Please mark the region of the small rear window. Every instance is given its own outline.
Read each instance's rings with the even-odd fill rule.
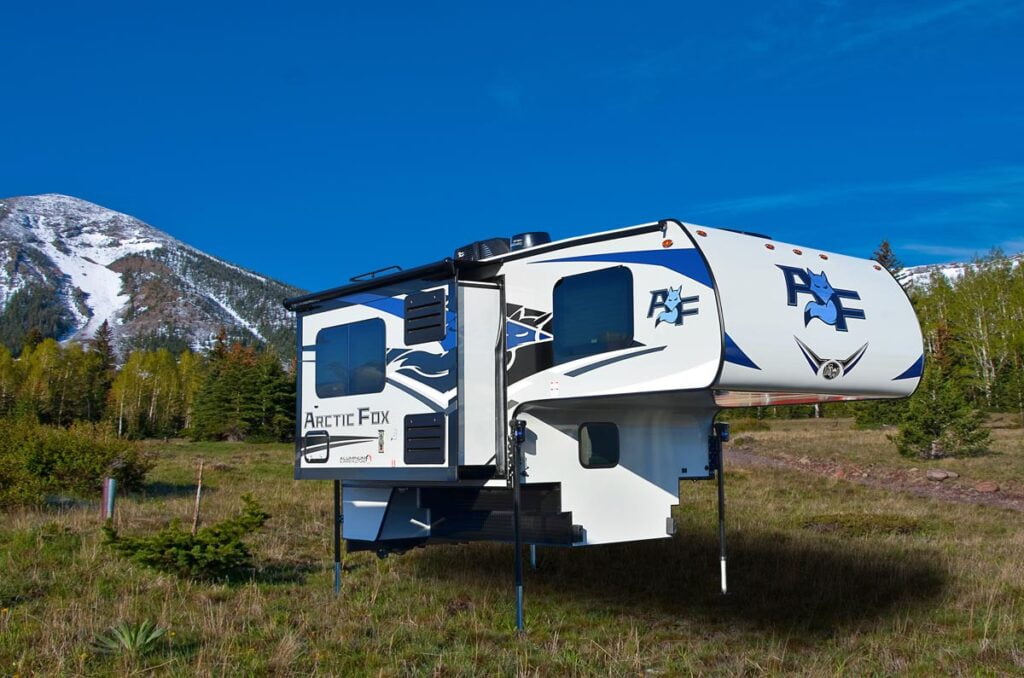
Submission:
[[[323,329],[316,336],[316,392],[318,397],[323,398],[375,393],[383,391],[385,383],[385,325],[382,319],[377,318]]]
[[[610,468],[619,464],[619,434],[617,426],[613,423],[607,422],[589,422],[579,426],[579,456],[581,465],[586,468]]]

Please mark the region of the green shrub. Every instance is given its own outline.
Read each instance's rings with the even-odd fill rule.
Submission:
[[[959,380],[936,373],[929,373],[908,405],[897,434],[891,438],[903,456],[922,458],[938,458],[948,456],[971,456],[986,453],[991,433],[982,426],[986,415],[970,404],[960,385]]]
[[[123,537],[109,524],[103,528],[106,543],[123,556],[142,565],[190,579],[226,579],[240,576],[252,567],[251,554],[243,539],[263,526],[269,516],[248,494],[242,497],[244,506],[239,515],[198,530],[195,535],[182,528],[180,521],[175,520],[168,526],[149,536]]]
[[[121,489],[130,490],[140,489],[152,464],[136,444],[116,438],[108,428],[96,424],[78,423],[67,429],[44,426],[30,417],[0,419],[0,506],[43,504],[47,495],[57,494],[84,497],[94,496],[101,491],[103,477],[117,478]]]

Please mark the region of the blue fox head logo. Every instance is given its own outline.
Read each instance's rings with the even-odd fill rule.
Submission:
[[[815,274],[809,269],[807,269],[810,291],[815,296],[819,303],[825,304],[835,295],[835,291],[831,286],[825,273]]]
[[[805,327],[815,318],[843,333],[848,330],[847,319],[865,319],[865,313],[863,309],[845,307],[843,300],[860,300],[858,291],[834,288],[823,271],[815,274],[811,269],[777,265],[783,273],[786,286],[786,302],[788,306],[797,306],[799,294],[807,295],[813,298],[804,305],[804,319]]]
[[[682,286],[675,288],[669,287],[665,289],[651,291],[652,296],[647,316],[648,318],[655,317],[655,327],[663,322],[675,325],[682,325],[684,317],[698,314],[698,308],[687,308],[686,304],[696,304],[699,300],[699,296],[681,297]],[[655,316],[655,312],[659,309],[665,309]]]

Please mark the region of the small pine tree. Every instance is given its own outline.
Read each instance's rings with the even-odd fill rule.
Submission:
[[[116,375],[117,355],[114,348],[113,333],[108,322],[104,321],[97,330],[93,339],[90,344],[90,355],[92,359],[89,364],[88,380],[90,393],[86,418],[90,420],[97,420],[103,415],[103,407],[106,402]]]
[[[985,417],[983,412],[973,406],[968,396],[970,372],[958,347],[960,342],[955,332],[944,322],[935,327],[930,344],[930,353],[922,381],[917,391],[908,403],[897,434],[891,437],[901,454],[908,457],[935,458],[946,456],[969,456],[987,452],[990,431],[982,427]]]
[[[243,576],[252,570],[252,553],[243,539],[260,529],[270,516],[248,495],[242,495],[243,509],[238,515],[201,529],[192,534],[181,527],[177,520],[154,534],[142,536],[121,536],[110,522],[102,528],[105,543],[125,557],[140,564],[191,579],[223,580]]]
[[[947,456],[972,456],[987,452],[990,434],[983,426],[985,414],[970,404],[956,375],[936,368],[927,371],[924,380],[908,405],[897,434],[891,438],[903,456],[922,458],[937,458]]]
[[[113,332],[109,325],[108,321],[104,321],[97,330],[91,344],[92,349],[101,359],[101,366],[104,371],[111,371],[115,368],[117,356],[116,355],[113,342]]]
[[[225,327],[221,326],[216,337],[215,342],[209,353],[209,358],[214,362],[218,362],[227,357],[228,343],[227,331]]]
[[[874,252],[872,258],[894,275],[900,271],[903,267],[902,263],[897,257],[892,249],[890,242],[885,238]]]

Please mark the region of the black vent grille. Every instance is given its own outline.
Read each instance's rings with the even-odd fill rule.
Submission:
[[[405,315],[404,338],[407,346],[423,343],[443,340],[446,336],[445,289],[438,289],[433,291],[410,294],[405,299]]]
[[[445,460],[444,415],[439,413],[408,415],[404,418],[405,437],[404,460],[405,464],[442,464]]]

